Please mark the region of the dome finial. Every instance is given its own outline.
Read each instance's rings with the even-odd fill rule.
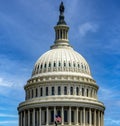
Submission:
[[[63,2],[61,2],[59,9],[60,13],[59,17],[59,21],[58,21],[57,25],[61,25],[59,24],[63,25],[61,24],[66,25],[66,22],[64,20],[64,10],[65,10]]]
[[[60,14],[61,15],[63,15],[65,7],[64,9],[64,6],[62,1],[59,8]]]

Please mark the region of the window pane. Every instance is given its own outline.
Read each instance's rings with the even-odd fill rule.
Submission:
[[[54,95],[54,87],[52,87],[52,95]]]
[[[58,95],[61,95],[61,87],[59,85],[58,90]]]
[[[48,87],[46,87],[46,96],[48,96]]]
[[[73,87],[71,87],[70,90],[70,94],[73,95]]]
[[[67,95],[67,87],[64,87],[64,95]]]
[[[44,95],[43,94],[43,90],[44,89],[40,88],[40,96]]]
[[[79,89],[80,88],[76,87],[76,95],[79,95]]]

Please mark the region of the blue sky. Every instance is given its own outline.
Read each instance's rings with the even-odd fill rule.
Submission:
[[[24,92],[23,87],[31,76],[31,74],[34,64],[39,57],[41,55],[50,48],[54,41],[54,31],[53,27],[57,24],[59,13],[58,8],[61,0],[21,0],[0,0],[0,126],[18,126],[18,118],[17,107],[20,102],[24,100]],[[65,7],[65,19],[70,28],[69,34],[69,38],[70,42],[74,49],[85,57],[89,64],[91,69],[92,75],[97,82],[100,88],[98,94],[99,100],[103,101],[106,107],[105,116],[105,126],[120,126],[120,1],[118,0],[63,0]]]

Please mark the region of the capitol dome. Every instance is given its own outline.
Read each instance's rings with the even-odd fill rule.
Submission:
[[[32,77],[36,77],[42,74],[43,73],[48,74],[46,73],[50,74],[52,72],[56,73],[61,72],[63,74],[67,73],[68,74],[72,73],[70,74],[76,73],[76,75],[88,76],[91,77],[90,73],[90,69],[88,64],[84,58],[78,53],[75,51],[74,51],[72,47],[66,47],[62,46],[64,47],[58,48],[59,47],[50,50],[45,53],[39,58],[35,64],[32,75]]]
[[[89,65],[85,59],[79,53],[75,51],[69,43],[68,36],[68,32],[69,28],[66,23],[64,19],[64,6],[62,1],[59,9],[60,13],[58,24],[54,27],[55,31],[55,39],[54,43],[50,48],[50,50],[46,52],[42,55],[40,57],[36,62],[34,66],[31,78],[29,79],[24,87],[25,93],[25,101],[21,102],[18,107],[19,117],[19,126],[53,126],[59,124],[63,126],[104,126],[104,113],[105,107],[103,103],[98,100],[97,94],[99,87],[96,83],[91,74],[90,70]]]

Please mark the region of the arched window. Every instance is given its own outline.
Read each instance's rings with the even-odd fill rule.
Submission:
[[[47,68],[45,67],[47,66],[45,62],[44,68]]]
[[[88,97],[89,90],[87,88],[86,95]]]
[[[49,67],[51,67],[51,63],[49,61]]]
[[[76,87],[76,95],[79,95],[79,89],[80,88]]]
[[[46,96],[48,96],[48,87],[46,87]]]
[[[58,95],[61,95],[61,87],[59,85],[58,90]]]
[[[73,87],[71,87],[70,90],[70,94],[73,95]]]
[[[55,95],[55,91],[53,86],[52,89],[52,95]]]
[[[75,68],[75,63],[73,65]]]
[[[69,67],[71,67],[71,63],[69,61]]]
[[[32,99],[33,97],[34,93],[33,95],[33,89],[32,92]]]
[[[40,88],[40,96],[43,96],[43,88]]]
[[[41,65],[41,70],[42,68],[42,63]]]
[[[35,97],[37,97],[38,93],[38,91],[36,87],[36,92]]]
[[[54,67],[56,67],[56,63],[54,61]]]
[[[83,68],[83,64],[81,64],[82,70]]]
[[[60,60],[59,62],[59,68],[61,65]]]
[[[79,62],[78,64],[78,68],[80,68]]]
[[[84,88],[82,88],[82,96],[84,96]]]
[[[64,61],[64,66],[65,68],[66,64]]]
[[[67,87],[65,85],[64,90],[64,95],[67,95]]]

